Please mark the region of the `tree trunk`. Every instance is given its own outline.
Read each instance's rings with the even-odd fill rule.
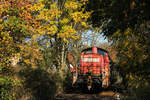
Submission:
[[[59,76],[58,89],[58,93],[62,93],[63,91],[63,81],[65,78],[64,74],[65,66],[65,45],[63,42],[61,45],[60,52],[61,50],[60,57],[60,61],[59,59],[60,63],[59,70],[58,69]]]
[[[64,60],[65,54],[65,44],[63,42],[62,44],[61,57],[61,68],[59,69],[63,69],[65,64],[65,58]]]

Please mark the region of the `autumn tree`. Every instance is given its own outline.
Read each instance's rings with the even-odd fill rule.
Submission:
[[[42,43],[42,39],[48,41],[46,42],[47,46],[42,50],[49,50],[50,54],[48,55],[52,58],[51,61],[51,66],[55,66],[57,68],[57,72],[60,73],[64,73],[62,72],[66,67],[66,63],[67,51],[69,48],[70,44],[73,44],[73,42],[81,38],[81,33],[87,29],[87,19],[89,18],[90,14],[89,12],[85,12],[85,5],[87,1],[88,0],[78,0],[80,1],[72,0],[51,0],[53,1],[45,0],[37,0],[39,1],[35,2],[31,9],[33,14],[35,18],[40,24],[36,31],[36,32],[42,36],[43,37],[39,38],[40,42],[38,43]],[[61,79],[63,78],[63,74],[61,74]],[[41,44],[41,46],[45,46],[42,44]]]
[[[23,63],[28,65],[35,66],[35,64],[34,60],[39,57],[37,57],[39,54],[37,47],[33,46],[34,40],[35,35],[37,35],[34,31],[36,28],[37,23],[30,12],[32,11],[30,9],[32,5],[32,1],[26,0],[1,0],[0,3],[0,74],[0,91],[1,89],[0,96],[1,100],[10,100],[14,99],[15,93],[15,91],[11,91],[13,88],[19,81],[16,76],[16,64],[19,62],[23,62]],[[31,43],[27,42],[29,37],[32,41]],[[31,60],[28,54],[30,53],[30,56],[32,52],[32,58]],[[38,53],[35,55],[33,54]],[[6,84],[6,88],[5,86]]]
[[[40,26],[37,31],[38,33],[48,37],[48,38],[50,42],[50,47],[54,47],[57,52],[58,53],[56,57],[58,60],[57,62],[58,66],[63,66],[61,65],[64,61],[65,56],[64,53],[65,49],[70,40],[72,39],[74,40],[79,39],[80,33],[86,29],[87,25],[86,23],[87,19],[88,18],[90,13],[86,12],[84,12],[84,5],[86,2],[86,0],[77,1],[73,0],[69,0],[65,1],[66,0],[58,1],[60,0],[52,1],[44,0],[40,0],[36,2],[32,8],[32,11],[36,12],[40,12],[35,16],[37,21],[38,19],[40,22]]]
[[[23,71],[24,67],[30,68],[33,70],[43,65],[48,66],[55,65],[57,68],[57,70],[60,74],[65,67],[66,57],[66,52],[71,44],[81,38],[81,33],[88,28],[87,21],[91,13],[85,11],[85,5],[87,2],[87,0],[78,0],[80,1],[72,0],[36,0],[38,1],[32,0],[6,0],[0,2],[0,68],[2,80],[1,81],[5,81],[5,76],[11,79],[19,80],[16,76],[16,69]],[[47,52],[51,58],[47,60]],[[45,44],[42,39],[46,40]],[[22,67],[16,67],[20,65]],[[63,77],[61,73],[61,78]],[[2,96],[5,97],[7,96]]]

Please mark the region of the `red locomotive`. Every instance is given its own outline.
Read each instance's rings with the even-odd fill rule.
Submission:
[[[80,65],[81,66],[73,65],[75,66],[70,66],[72,67],[73,77],[73,83],[71,84],[75,85],[80,84],[85,87],[86,86],[88,90],[91,90],[94,86],[94,85],[102,87],[108,87],[109,85],[110,68],[110,60],[108,54],[109,53],[105,50],[97,47],[94,47],[85,49],[81,52]]]

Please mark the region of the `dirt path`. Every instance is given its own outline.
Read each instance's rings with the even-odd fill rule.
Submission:
[[[90,94],[76,93],[66,94],[60,95],[56,97],[56,100],[118,100],[116,99],[117,95],[121,95],[118,93],[117,93],[110,91],[104,91],[102,92],[101,92],[97,94]]]

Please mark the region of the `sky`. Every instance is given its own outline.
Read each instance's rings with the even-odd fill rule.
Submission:
[[[107,38],[102,35],[104,34],[97,33],[90,30],[88,31],[82,35],[82,40],[84,45],[93,46],[98,46],[103,43],[107,43],[106,42],[108,43],[108,39]]]

